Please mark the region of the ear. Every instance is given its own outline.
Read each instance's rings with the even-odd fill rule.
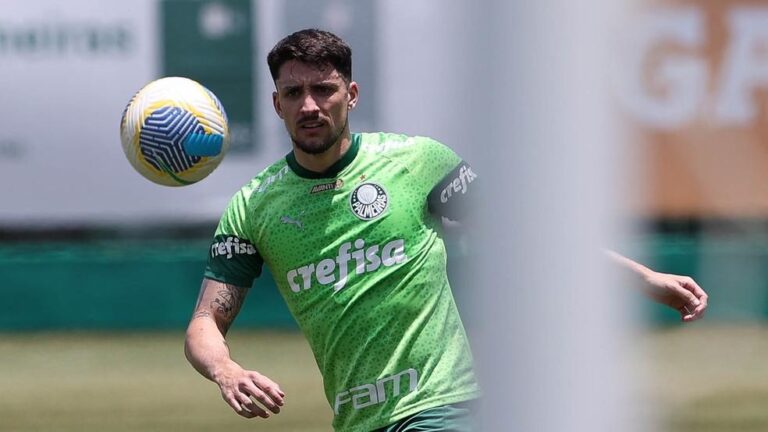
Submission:
[[[356,82],[352,80],[348,87],[348,109],[350,110],[354,109],[358,101],[359,93],[359,88]]]
[[[284,119],[282,111],[282,108],[279,100],[277,90],[272,93],[273,104],[275,111],[279,117],[279,118]]]

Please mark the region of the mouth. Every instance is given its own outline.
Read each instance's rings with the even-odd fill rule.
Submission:
[[[317,120],[314,120],[310,121],[304,121],[299,123],[299,127],[300,129],[309,130],[315,130],[319,128],[323,127],[324,123],[323,121]]]

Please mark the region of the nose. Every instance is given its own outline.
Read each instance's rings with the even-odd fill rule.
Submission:
[[[319,111],[319,107],[314,98],[311,94],[308,94],[303,98],[301,108],[301,112],[306,114],[315,113]]]

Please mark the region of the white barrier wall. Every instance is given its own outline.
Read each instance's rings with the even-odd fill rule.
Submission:
[[[229,159],[208,181],[186,188],[166,188],[152,184],[135,173],[125,159],[119,140],[119,120],[126,103],[139,88],[162,73],[160,54],[159,2],[154,0],[124,2],[88,0],[57,1],[53,0],[4,1],[0,14],[0,154],[0,223],[8,225],[78,224],[108,222],[140,223],[149,220],[154,222],[194,220],[215,217],[235,188],[247,179],[250,168]],[[207,22],[202,18],[192,26],[204,26]]]
[[[361,103],[351,119],[356,130],[374,130],[377,111],[374,83],[377,35],[371,32],[375,2],[362,3],[346,0],[323,0],[283,2],[274,0],[137,0],[128,2],[93,0],[4,0],[0,9],[0,223],[4,226],[28,226],[199,222],[217,219],[231,195],[261,169],[291,150],[282,125],[274,113],[270,97],[273,87],[265,62],[267,52],[283,35],[310,25],[335,31],[350,42],[355,53],[355,77],[365,89]],[[219,168],[207,179],[190,187],[170,188],[154,185],[135,173],[125,159],[119,142],[118,125],[122,111],[129,98],[148,81],[178,70],[197,72],[202,83],[215,91],[227,109],[238,150],[229,153]],[[224,38],[240,38],[237,54],[212,60],[212,55],[226,56],[233,46],[219,48]],[[179,41],[188,30],[192,42]],[[232,67],[245,71],[233,78]],[[226,101],[229,94],[236,95],[236,103]],[[242,114],[235,124],[235,110]],[[252,39],[243,43],[244,34]],[[195,53],[195,43],[202,47]]]
[[[20,222],[69,219],[106,214],[129,216],[137,212],[130,201],[137,201],[137,194],[149,189],[134,176],[124,159],[117,134],[120,115],[129,96],[156,74],[156,18],[151,1],[121,2],[77,1],[63,3],[50,1],[5,1],[0,12],[0,144],[0,220]],[[143,198],[154,201],[149,194]]]
[[[466,30],[466,21],[482,14],[483,7],[468,3],[329,0],[200,0],[137,0],[129,2],[90,0],[4,0],[0,9],[0,225],[28,225],[199,221],[217,218],[230,195],[257,171],[290,150],[282,126],[271,110],[272,83],[263,60],[270,47],[286,33],[307,26],[326,28],[343,35],[353,45],[356,79],[361,85],[361,104],[352,117],[353,130],[382,130],[434,136],[466,155],[471,148],[487,144],[475,141],[477,127],[458,107],[469,102],[477,110],[486,109],[484,99],[496,93],[481,77],[467,73],[474,67],[464,54],[484,49],[476,31]],[[611,39],[617,62],[604,70],[604,85],[610,87],[617,107],[632,127],[640,148],[648,150],[647,164],[637,163],[638,171],[648,179],[648,194],[628,193],[633,214],[654,217],[765,217],[768,213],[768,149],[765,145],[765,89],[768,85],[768,56],[762,47],[768,39],[768,6],[745,0],[724,0],[720,2],[658,2],[614,21]],[[118,140],[118,120],[129,97],[149,80],[159,77],[168,58],[161,49],[165,34],[162,7],[197,4],[201,12],[181,22],[191,30],[211,39],[246,29],[252,32],[253,42],[242,62],[252,62],[253,86],[245,92],[252,124],[233,127],[240,143],[251,143],[249,151],[232,152],[210,179],[186,188],[160,188],[135,174],[125,160]],[[250,5],[251,19],[236,12],[243,4]],[[495,54],[490,53],[474,61],[485,61]]]

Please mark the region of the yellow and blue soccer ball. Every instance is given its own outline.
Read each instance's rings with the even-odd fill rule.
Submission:
[[[221,162],[229,147],[229,133],[227,116],[221,103],[212,92],[194,80],[181,77],[167,77],[150,82],[135,94],[124,110],[120,124],[121,141],[125,155],[136,171],[146,178],[158,184],[169,186],[183,186],[193,184],[207,177]]]

